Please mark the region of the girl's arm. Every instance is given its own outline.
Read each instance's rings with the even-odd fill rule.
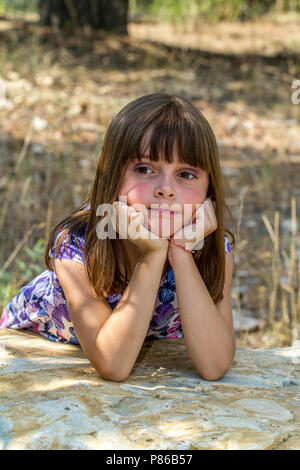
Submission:
[[[54,260],[56,273],[65,293],[71,317],[79,342],[91,363],[103,378],[114,381],[124,381],[130,374],[144,341],[152,315],[164,265],[167,257],[168,245],[166,249],[146,253],[141,257],[118,305],[113,311],[107,301],[98,298],[89,283],[84,266],[75,261],[67,260]]]
[[[233,258],[232,252],[225,254],[226,265],[225,270],[224,298],[216,305],[214,303],[199,272],[191,253],[185,251],[175,245],[170,245],[168,255],[174,274],[183,334],[187,349],[193,363],[200,376],[206,380],[218,380],[224,375],[230,366],[235,353],[235,341],[233,329],[230,293],[230,288],[232,276]]]
[[[99,332],[97,339],[97,345],[102,355],[105,355],[108,366],[108,370],[112,374],[113,380],[122,381],[126,379],[130,374],[145,339],[149,326],[153,311],[162,273],[167,256],[167,249],[163,252],[152,252],[144,255],[136,267],[132,277],[119,303],[112,313],[110,317]]]

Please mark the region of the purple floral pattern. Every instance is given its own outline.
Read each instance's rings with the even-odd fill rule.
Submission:
[[[21,289],[19,293],[13,298],[5,308],[0,318],[0,328],[27,329],[39,333],[49,340],[75,344],[79,344],[70,315],[65,295],[62,287],[54,271],[46,270],[36,277]],[[150,339],[181,338],[182,332],[173,270],[170,265],[165,275],[161,280],[152,317],[146,337]],[[49,257],[71,259],[84,264],[84,246],[85,228],[77,237],[77,241],[74,233],[72,233],[69,241],[65,237],[58,255],[56,241],[59,234],[55,238],[52,248],[49,252]],[[106,298],[112,309],[116,308],[124,292],[117,294],[109,294]],[[231,252],[231,245],[226,235],[224,235],[225,253]]]

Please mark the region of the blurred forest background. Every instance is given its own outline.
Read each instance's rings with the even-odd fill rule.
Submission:
[[[232,211],[237,241],[232,292],[233,309],[238,346],[248,348],[289,346],[300,340],[299,247],[297,212],[299,205],[300,121],[300,53],[300,0],[92,0],[88,1],[68,0],[0,0],[0,244],[0,314],[11,298],[26,284],[45,269],[43,256],[50,229],[83,201],[93,180],[100,147],[109,121],[128,102],[144,94],[155,92],[175,93],[187,97],[201,110],[212,126],[217,138],[224,175],[231,188],[227,201]]]

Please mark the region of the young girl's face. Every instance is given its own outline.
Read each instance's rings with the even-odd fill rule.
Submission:
[[[168,238],[185,225],[192,222],[195,211],[198,205],[203,203],[206,197],[209,184],[209,176],[207,172],[197,167],[193,167],[188,164],[179,163],[178,157],[174,155],[173,163],[167,163],[160,160],[156,162],[151,161],[147,156],[143,157],[141,163],[137,160],[129,164],[124,176],[119,195],[127,197],[126,204],[133,207],[137,210],[143,212],[148,223],[148,229],[159,236]],[[164,212],[159,211],[159,208],[166,209],[170,208],[175,210],[174,214],[167,210]]]

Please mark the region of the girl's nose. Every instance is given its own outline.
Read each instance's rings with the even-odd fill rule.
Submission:
[[[156,188],[155,192],[155,196],[167,199],[174,199],[175,197],[175,193],[173,189],[169,187],[159,187],[161,188]]]

